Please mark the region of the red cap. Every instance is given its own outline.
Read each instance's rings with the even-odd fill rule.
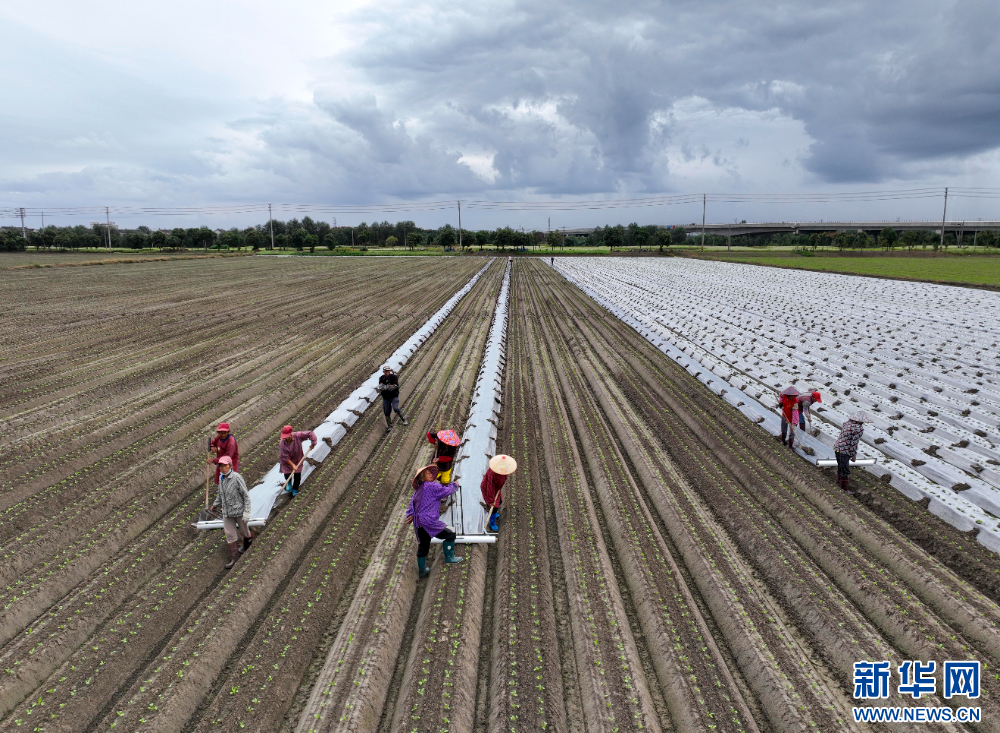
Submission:
[[[822,402],[820,393],[817,391],[812,393],[813,398],[817,403],[821,403]]]
[[[217,428],[217,432],[230,432],[230,426],[228,422],[220,422]]]
[[[219,458],[218,463],[221,465],[225,464],[226,465],[232,465],[232,461],[231,457],[227,456],[223,456]]]
[[[281,432],[281,436],[283,439],[291,436],[293,432],[293,428],[291,425],[287,425],[282,428]]]

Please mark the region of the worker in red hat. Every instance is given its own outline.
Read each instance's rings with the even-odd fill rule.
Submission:
[[[284,490],[292,495],[296,496],[300,485],[302,468],[305,456],[302,443],[308,439],[314,448],[318,441],[317,435],[312,431],[293,431],[292,425],[287,425],[282,428],[279,443],[279,459],[280,469],[286,480]]]
[[[229,457],[234,471],[239,471],[239,453],[237,441],[230,431],[230,425],[227,421],[218,424],[216,436],[210,441],[210,452],[214,452],[215,456],[208,456],[207,463],[216,465],[215,474],[215,484],[218,485],[220,477],[219,461],[223,457]]]
[[[822,402],[820,392],[818,391],[811,391],[799,395],[796,399],[799,405],[799,426],[800,430],[806,431],[806,425],[808,421],[808,433],[812,435],[813,429],[811,419],[810,407],[815,404],[819,404]]]

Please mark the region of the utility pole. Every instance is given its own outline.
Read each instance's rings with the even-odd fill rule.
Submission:
[[[351,230],[352,244],[352,250],[355,246],[354,237],[354,229],[352,226]]]
[[[106,219],[108,242],[108,248],[110,251],[111,245],[110,222],[109,215],[109,207],[106,206]]]
[[[940,236],[940,249],[944,250],[944,242],[945,226],[947,206],[948,190],[947,186],[944,189],[944,207],[942,219],[942,224]]]
[[[731,252],[731,225],[730,223],[728,228],[727,235],[727,251]]]
[[[21,206],[18,210],[21,219],[22,227],[22,237],[26,240],[25,215],[25,208]]]
[[[274,251],[274,240],[273,223],[272,208],[272,204],[268,203],[269,218],[269,222],[271,245],[271,250]]]
[[[703,213],[702,230],[702,234],[701,249],[704,250],[705,240],[706,205],[707,195],[703,193]]]
[[[462,235],[461,214],[461,210],[460,201],[457,201],[458,213],[458,240],[460,251],[463,251],[462,244]]]
[[[41,216],[41,227],[44,231],[45,226],[44,221],[44,212],[40,212]]]

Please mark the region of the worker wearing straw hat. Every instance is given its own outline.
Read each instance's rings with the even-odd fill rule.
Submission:
[[[481,489],[483,500],[483,506],[489,511],[488,530],[494,533],[499,531],[497,523],[502,502],[501,490],[505,483],[508,476],[516,470],[517,466],[516,460],[507,455],[499,454],[490,459],[489,466],[481,482]]]
[[[453,528],[447,526],[440,518],[440,510],[441,500],[455,493],[460,487],[455,483],[442,484],[437,480],[439,473],[437,465],[431,464],[418,470],[411,483],[414,492],[406,513],[406,523],[412,523],[418,541],[417,558],[419,577],[424,578],[430,573],[425,564],[433,536],[443,540],[443,551],[446,563],[451,564],[461,562],[463,558],[454,556],[456,534]]]
[[[230,423],[222,422],[217,425],[217,433],[210,443],[210,451],[214,451],[215,456],[207,459],[208,463],[216,465],[215,474],[215,484],[219,484],[220,476],[220,458],[229,456],[234,472],[239,470],[239,453],[237,441],[230,431]]]
[[[230,551],[230,561],[224,566],[227,570],[235,565],[239,554],[248,550],[252,542],[252,535],[247,524],[250,516],[251,508],[251,501],[245,481],[241,475],[234,470],[232,459],[228,456],[223,456],[218,459],[221,476],[217,497],[212,507],[213,514],[221,512],[225,537]]]
[[[799,420],[799,406],[797,399],[800,393],[794,386],[787,386],[779,395],[778,399],[781,412],[780,435],[779,440],[782,444],[786,444],[786,433],[788,447],[793,448],[795,439],[794,432]]]
[[[834,446],[835,456],[837,461],[838,485],[843,490],[850,493],[849,480],[849,462],[855,460],[859,443],[863,434],[865,423],[873,422],[864,411],[858,411],[845,422]]]

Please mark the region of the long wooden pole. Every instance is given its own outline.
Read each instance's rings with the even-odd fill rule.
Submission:
[[[205,497],[205,510],[209,509],[210,493],[210,488],[212,472],[212,463],[206,463],[206,474]],[[212,458],[211,442],[211,438],[209,438],[208,445],[208,452],[207,457]]]
[[[309,450],[305,453],[303,457],[300,461],[293,469],[290,473],[283,487],[283,491],[286,491],[289,485],[294,477],[295,472],[301,467],[309,453],[313,450],[315,446],[311,446]]]

